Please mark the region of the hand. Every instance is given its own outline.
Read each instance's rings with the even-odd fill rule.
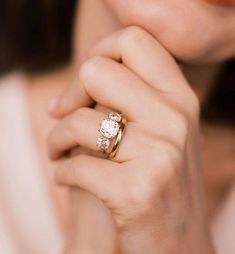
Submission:
[[[153,38],[145,31],[137,27],[130,27],[102,41],[92,52],[92,57],[82,65],[77,79],[59,100],[54,111],[54,115],[65,116],[52,132],[49,138],[49,150],[52,159],[58,160],[66,151],[70,150],[78,144],[93,151],[97,151],[96,143],[99,123],[107,115],[102,112],[90,107],[95,102],[106,107],[123,113],[128,119],[127,127],[116,157],[112,160],[89,155],[79,155],[61,160],[56,171],[56,181],[61,184],[79,187],[95,195],[109,208],[115,222],[120,239],[120,247],[123,254],[152,253],[194,253],[207,254],[212,253],[208,231],[204,219],[202,183],[198,145],[199,135],[198,127],[199,105],[198,100],[185,79],[173,57]]]

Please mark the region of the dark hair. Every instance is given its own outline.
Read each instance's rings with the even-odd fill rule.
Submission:
[[[233,60],[227,62],[224,66],[222,71],[219,76],[210,95],[209,95],[207,99],[202,107],[202,118],[207,121],[214,122],[232,123],[235,124],[235,61]]]
[[[71,56],[71,37],[73,26],[76,0],[1,0],[0,7],[0,73],[13,70],[17,68],[23,70],[30,72],[38,72],[45,71],[52,68],[55,68],[69,61]]]
[[[15,69],[20,69],[32,73],[46,71],[60,66],[69,62],[71,57],[71,41],[76,5],[77,0],[1,0],[0,7],[0,74],[11,71]],[[235,122],[235,60],[227,63],[215,85],[215,87],[208,99],[202,108],[202,119],[212,121]]]

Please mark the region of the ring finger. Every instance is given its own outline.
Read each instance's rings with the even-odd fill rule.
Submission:
[[[90,108],[80,108],[72,114],[63,120],[54,128],[49,137],[49,151],[51,159],[56,159],[60,157],[67,151],[79,145],[90,149],[94,151],[99,151],[100,149],[96,144],[97,138],[101,135],[98,133],[100,122],[108,116],[103,113]],[[124,135],[126,136],[121,140],[117,155],[116,154],[115,160],[120,162],[132,159],[137,155],[137,150],[139,146],[136,143],[136,135],[138,127],[136,123],[128,122],[128,126],[126,126]],[[140,132],[138,129],[138,133]]]

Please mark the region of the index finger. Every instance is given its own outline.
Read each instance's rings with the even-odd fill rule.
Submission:
[[[112,59],[118,62],[122,62],[125,66],[139,77],[145,83],[151,86],[165,97],[179,104],[183,104],[183,107],[188,108],[189,103],[193,102],[195,96],[193,91],[189,86],[172,55],[158,42],[149,34],[141,28],[135,27],[131,27],[116,33],[104,40],[93,49],[92,56],[104,56]],[[59,104],[55,112],[60,115],[67,114],[81,106],[79,102],[84,95],[80,87],[77,85],[70,89],[62,96]]]

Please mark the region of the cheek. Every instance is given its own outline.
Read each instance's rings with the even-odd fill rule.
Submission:
[[[218,46],[218,32],[217,30],[218,26],[214,17],[211,13],[195,4],[195,1],[188,2],[188,0],[182,1],[172,1],[164,0],[166,1],[159,0],[156,5],[156,0],[133,0],[129,1],[123,0],[115,1],[111,0],[107,0],[117,15],[124,26],[133,25],[139,25],[148,31],[156,38],[176,57],[185,61],[195,61],[198,59],[205,58],[213,48]]]

